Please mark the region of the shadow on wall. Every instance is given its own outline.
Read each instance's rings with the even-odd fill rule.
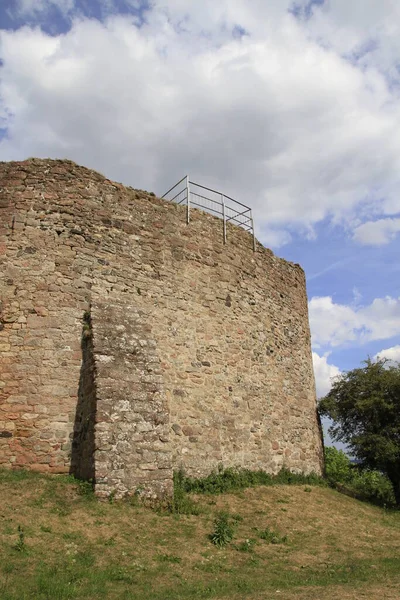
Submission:
[[[96,403],[95,374],[95,364],[94,359],[92,330],[90,312],[85,312],[83,318],[83,326],[81,342],[82,356],[78,395],[78,401],[75,416],[72,444],[71,464],[70,473],[80,479],[94,481],[95,475],[94,453],[95,443],[94,433],[95,429]]]

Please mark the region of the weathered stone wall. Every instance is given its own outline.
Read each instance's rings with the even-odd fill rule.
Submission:
[[[128,490],[151,487],[152,492],[160,495],[172,490],[172,470],[169,437],[169,418],[160,360],[157,354],[157,343],[148,320],[149,311],[138,307],[136,301],[137,293],[135,289],[133,297],[115,302],[98,302],[92,306],[92,321],[96,367],[97,424],[96,429],[96,485],[98,495],[107,496],[111,489],[121,496]]]
[[[235,226],[228,226],[228,243],[222,244],[222,221],[194,209],[191,223],[186,226],[184,208],[112,182],[69,161],[33,160],[20,163],[0,163],[0,464],[58,472],[70,470],[96,478],[98,494],[108,494],[113,488],[119,494],[139,486],[161,492],[170,490],[172,469],[182,466],[193,475],[203,475],[221,463],[278,471],[282,466],[306,472],[321,470],[321,441],[317,420],[304,273],[299,266],[279,259],[259,244],[254,254],[250,235]],[[91,310],[91,342],[82,340],[83,316]]]

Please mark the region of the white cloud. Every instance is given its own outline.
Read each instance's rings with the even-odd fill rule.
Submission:
[[[397,345],[386,349],[384,349],[377,353],[373,358],[374,360],[387,358],[386,359],[388,360],[395,363],[399,362],[400,364],[400,345]]]
[[[326,0],[322,5],[313,7],[313,18],[306,23],[311,35],[322,43],[329,46],[363,67],[373,67],[385,73],[389,79],[399,80],[399,73],[396,66],[400,52],[400,4],[391,0],[351,0]],[[302,0],[305,4],[308,0]]]
[[[333,379],[340,375],[340,371],[338,367],[328,363],[329,352],[321,356],[314,352],[312,353],[315,379],[316,383],[317,398],[325,396],[331,389]]]
[[[261,234],[259,237],[261,241],[265,246],[270,247],[278,248],[282,246],[291,242],[292,237],[288,231],[282,230],[275,230],[268,228],[261,232]]]
[[[388,218],[384,219],[380,219],[376,221],[369,221],[357,227],[354,231],[354,240],[359,243],[365,245],[382,245],[387,244],[395,238],[400,231],[400,218]]]
[[[387,339],[400,334],[400,298],[387,297],[383,298],[376,298],[370,305],[353,307],[334,303],[330,296],[324,297],[313,297],[309,303],[310,325],[314,347],[329,346],[334,347],[351,342],[362,344],[374,340]]]
[[[291,240],[282,227],[304,232],[326,216],[348,225],[364,203],[374,213],[394,214],[400,210],[400,100],[377,68],[359,68],[343,57],[340,48],[323,48],[309,26],[286,13],[291,2],[255,0],[206,0],[202,3],[184,0],[156,0],[142,28],[135,27],[133,16],[110,18],[103,23],[79,17],[67,34],[51,38],[37,28],[2,32],[0,53],[4,62],[0,86],[0,117],[8,128],[8,137],[0,142],[0,160],[20,159],[29,156],[68,157],[125,183],[162,193],[185,173],[254,207],[258,231],[269,230],[268,243],[277,246]],[[19,0],[26,11],[52,4],[64,5],[69,12],[75,0],[55,0]],[[322,32],[332,27],[333,2],[330,9],[313,18]],[[249,34],[235,40],[232,31],[238,24]],[[352,37],[362,39],[361,28]]]

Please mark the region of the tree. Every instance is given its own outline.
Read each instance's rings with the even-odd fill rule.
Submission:
[[[392,483],[397,504],[400,505],[400,364],[392,365],[386,359],[375,361],[369,359],[363,363],[364,366],[344,373],[335,380],[331,390],[319,403],[319,413],[332,419],[333,425],[328,429],[333,440],[343,442],[348,445],[351,453],[360,463],[362,467],[378,470],[387,475]]]

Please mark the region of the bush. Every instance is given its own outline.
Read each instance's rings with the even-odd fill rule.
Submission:
[[[356,469],[350,484],[351,488],[355,490],[358,498],[367,500],[379,505],[385,505],[391,507],[396,505],[393,486],[389,479],[383,474],[377,471],[371,470],[366,470],[358,471]]]
[[[351,480],[352,476],[352,465],[350,459],[343,451],[333,447],[326,447],[324,451],[325,457],[325,472],[328,482],[333,484],[338,483],[345,483]]]
[[[359,499],[366,500],[379,505],[394,506],[396,503],[392,484],[386,476],[377,470],[372,470],[364,469],[352,464],[349,458],[343,451],[333,447],[327,447],[325,450],[325,467],[326,477],[330,485],[337,488],[342,491]]]

